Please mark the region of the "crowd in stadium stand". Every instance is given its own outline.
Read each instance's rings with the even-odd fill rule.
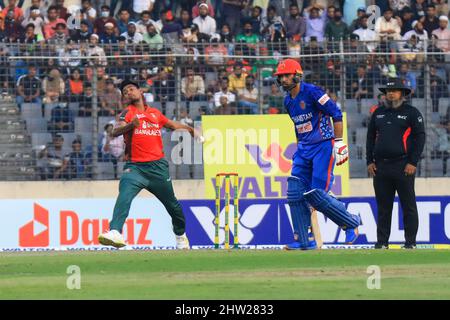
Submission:
[[[55,104],[47,130],[53,133],[73,131],[74,117],[91,117],[94,95],[97,96],[98,116],[116,116],[124,106],[117,88],[123,79],[130,77],[139,82],[148,103],[157,102],[167,116],[166,104],[176,100],[176,86],[181,94],[181,109],[175,116],[191,124],[192,102],[204,102],[200,109],[194,111],[200,114],[231,114],[282,113],[282,94],[273,81],[272,76],[280,55],[310,55],[301,60],[306,81],[323,86],[334,99],[362,99],[379,97],[373,85],[384,82],[390,77],[401,77],[413,90],[413,98],[425,98],[424,88],[429,88],[433,109],[437,109],[439,98],[449,97],[449,70],[446,66],[444,53],[450,52],[449,8],[447,1],[433,0],[346,1],[342,0],[287,1],[269,0],[224,0],[176,1],[148,0],[72,1],[66,8],[64,0],[47,1],[33,0],[25,7],[25,0],[0,0],[0,82],[3,93],[15,95],[18,103]],[[426,62],[430,69],[428,81],[424,76],[424,55],[419,53],[425,51],[433,53]],[[378,19],[366,9],[372,3],[381,9]],[[9,56],[54,57],[50,59],[22,59],[8,60]],[[268,56],[264,59],[227,58],[226,54],[240,56]],[[61,102],[78,104],[78,111],[67,110]],[[450,131],[450,109],[441,127]],[[326,53],[347,52],[344,57],[327,57]],[[261,100],[259,89],[258,80],[266,89]],[[171,53],[187,53],[188,57],[176,58]],[[177,78],[176,65],[182,65],[181,77]],[[92,82],[95,72],[97,79],[95,95]],[[346,79],[343,93],[341,79]],[[373,54],[351,55],[356,52]],[[204,76],[214,74],[213,78]]]

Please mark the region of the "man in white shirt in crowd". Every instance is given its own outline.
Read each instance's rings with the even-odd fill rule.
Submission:
[[[125,37],[127,43],[132,43],[137,44],[143,41],[144,39],[142,34],[138,32],[137,31],[137,27],[135,22],[131,21],[130,21],[127,26],[127,32],[122,33],[121,36]]]
[[[200,34],[201,33],[206,34],[210,36],[214,35],[216,32],[216,23],[215,19],[209,16],[209,8],[207,4],[202,2],[199,6],[199,16],[193,20],[193,23],[198,25]]]
[[[383,16],[379,17],[376,21],[375,26],[375,31],[377,35],[377,40],[382,41],[390,41],[394,40],[397,41],[401,40],[401,34],[400,36],[401,29],[400,25],[397,19],[393,17],[393,10],[389,8],[384,11]],[[395,48],[395,49],[399,47],[398,43],[391,43],[391,48]]]
[[[417,48],[423,50],[425,45],[425,41],[428,40],[428,34],[426,30],[424,29],[423,25],[420,21],[414,20],[411,25],[413,29],[409,31],[403,36],[403,40],[406,42],[410,39],[412,35],[415,35],[418,41]]]
[[[220,85],[221,91],[215,93],[214,96],[214,104],[215,108],[220,108],[221,104],[220,100],[222,96],[226,97],[228,103],[234,103],[236,100],[236,96],[230,91],[229,90],[229,82],[228,78],[222,78],[220,81]]]
[[[360,18],[360,22],[359,22],[361,27],[355,30],[353,33],[359,36],[359,41],[364,41],[369,52],[373,52],[376,49],[377,45],[376,40],[377,42],[377,36],[376,32],[368,28],[368,21],[369,15],[365,15]]]
[[[449,20],[447,16],[443,15],[439,17],[439,28],[433,31],[432,34],[437,36],[438,38],[437,44],[436,46],[445,52],[449,52],[450,50],[450,31],[448,28],[448,22]]]

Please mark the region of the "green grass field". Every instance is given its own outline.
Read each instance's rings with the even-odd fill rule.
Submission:
[[[248,250],[234,251],[193,250],[189,251],[148,251],[142,252],[128,251],[96,252],[0,253],[0,299],[7,299],[450,299],[450,250],[385,251],[365,250],[325,250],[310,252],[300,252]],[[69,276],[66,272],[69,265],[78,265],[81,270],[81,290],[67,290],[66,281]],[[381,289],[369,290],[366,285],[369,275],[366,268],[370,265],[378,265],[381,269]]]

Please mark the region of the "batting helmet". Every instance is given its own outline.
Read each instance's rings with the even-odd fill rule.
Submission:
[[[301,66],[300,63],[293,59],[285,59],[278,64],[277,69],[274,75],[277,76],[285,74],[303,74],[303,71]]]

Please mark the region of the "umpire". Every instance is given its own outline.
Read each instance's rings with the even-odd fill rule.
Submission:
[[[425,142],[425,135],[423,118],[419,110],[409,104],[404,100],[412,91],[402,83],[401,79],[396,78],[389,81],[385,87],[378,89],[386,95],[386,101],[384,105],[376,109],[371,118],[368,129],[366,148],[366,155],[369,175],[373,177],[373,182],[378,210],[377,237],[376,249],[388,249],[391,226],[393,203],[397,191],[403,212],[405,236],[404,249],[412,249],[416,248],[416,238],[419,222],[415,194],[414,183],[417,164],[422,154]]]

